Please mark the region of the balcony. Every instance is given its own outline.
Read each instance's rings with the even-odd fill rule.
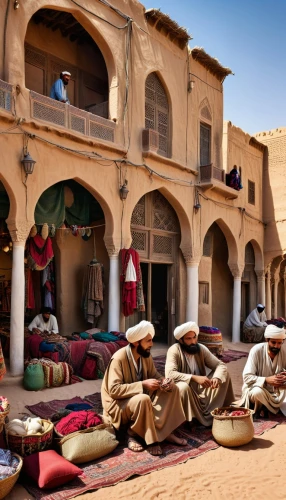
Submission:
[[[111,142],[114,142],[114,137],[116,124],[112,121],[97,115],[64,103],[52,99],[30,90],[30,95],[31,117],[42,121],[51,123],[57,126],[61,126],[83,135]]]
[[[200,180],[199,185],[204,191],[211,190],[215,191],[221,194],[227,199],[234,199],[238,198],[238,191],[225,185],[225,172],[223,169],[216,167],[212,164],[208,165],[202,166],[200,168]]]
[[[1,80],[0,81],[0,108],[9,111],[11,111],[11,101],[12,91],[12,87],[13,86],[8,83]]]

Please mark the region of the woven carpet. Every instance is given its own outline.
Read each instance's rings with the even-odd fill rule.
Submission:
[[[218,448],[219,445],[213,440],[212,436],[211,429],[200,426],[193,427],[191,430],[185,424],[176,431],[176,434],[187,439],[189,444],[185,447],[180,447],[167,443],[162,443],[163,455],[160,457],[155,457],[151,455],[146,451],[139,453],[135,453],[129,450],[124,443],[120,444],[112,454],[92,462],[80,466],[84,472],[84,475],[59,488],[47,491],[41,490],[32,484],[22,483],[37,500],[56,500],[69,499],[85,492],[116,484],[129,478],[136,475],[144,475],[148,473],[168,467],[174,466],[196,457],[211,450]],[[258,435],[276,426],[280,422],[277,420],[259,420],[254,423],[255,430],[255,434]]]
[[[83,399],[77,396],[73,398],[66,400],[54,400],[47,402],[42,402],[32,405],[26,405],[25,407],[33,414],[41,418],[47,419],[51,419],[54,413],[58,412],[61,409],[65,408],[67,404],[84,403]]]
[[[248,353],[241,351],[229,350],[225,350],[222,355],[219,356],[219,359],[225,363],[229,363],[229,362],[237,360],[243,357],[248,357]],[[165,355],[161,355],[153,358],[156,367],[159,373],[163,375],[165,374],[165,369],[166,357]]]

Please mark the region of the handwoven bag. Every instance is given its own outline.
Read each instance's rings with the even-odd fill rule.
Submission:
[[[33,391],[42,390],[45,386],[44,373],[42,365],[39,363],[34,363],[28,365],[24,373],[23,385],[26,390],[29,390]]]
[[[58,444],[61,450],[62,456],[74,464],[79,464],[91,461],[104,456],[112,452],[117,446],[119,444],[116,438],[115,432],[112,426],[108,424],[102,424],[97,426],[75,432],[63,437]]]

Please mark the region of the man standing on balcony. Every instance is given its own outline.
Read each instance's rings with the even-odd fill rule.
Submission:
[[[69,82],[71,75],[72,74],[67,71],[62,71],[59,79],[55,81],[51,88],[50,96],[51,98],[61,102],[70,104],[70,102],[67,95],[67,86]]]

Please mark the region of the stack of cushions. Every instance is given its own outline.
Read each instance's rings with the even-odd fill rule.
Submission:
[[[203,344],[204,345],[215,355],[221,355],[223,351],[223,345],[222,334],[220,330],[218,328],[205,326],[200,326],[199,328],[200,330],[198,339],[199,343]]]
[[[37,483],[39,488],[55,488],[67,483],[68,482],[81,475],[83,472],[80,468],[71,463],[63,457],[58,454],[53,450],[47,450],[49,451],[38,452],[23,458],[23,473],[29,478],[33,480]]]

